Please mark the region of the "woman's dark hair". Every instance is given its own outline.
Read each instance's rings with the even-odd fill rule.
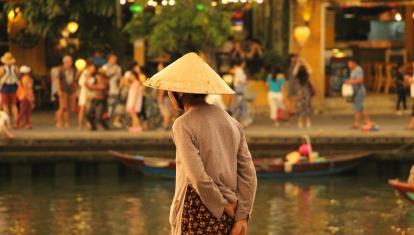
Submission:
[[[358,59],[354,57],[351,57],[347,60],[353,62],[357,64],[359,64],[359,63]]]
[[[139,80],[139,76],[138,73],[133,70],[130,70],[131,74],[135,77],[135,79]]]
[[[297,75],[297,79],[298,79],[300,85],[303,86],[307,85],[309,82],[309,74],[304,66],[301,66],[298,71]]]
[[[205,103],[205,99],[207,95],[208,94],[195,94],[183,93],[182,96],[182,100],[181,100],[183,104],[185,104],[187,103],[191,105],[195,105]]]

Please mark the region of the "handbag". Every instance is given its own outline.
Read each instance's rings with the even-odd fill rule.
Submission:
[[[283,109],[279,109],[275,112],[277,112],[277,121],[288,121],[290,117],[290,115],[288,111],[289,110]]]
[[[342,95],[348,102],[352,102],[354,97],[354,93],[353,86],[350,84],[343,84],[342,87]]]

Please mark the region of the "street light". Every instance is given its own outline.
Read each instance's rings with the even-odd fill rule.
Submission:
[[[397,12],[395,15],[395,20],[397,21],[401,21],[402,20],[402,16],[401,13]]]
[[[76,33],[79,27],[78,23],[77,23],[73,21],[72,21],[68,23],[67,26],[67,30],[71,33],[73,34]]]

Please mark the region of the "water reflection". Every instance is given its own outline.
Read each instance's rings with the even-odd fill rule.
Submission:
[[[136,176],[124,178],[74,179],[73,178],[49,180],[21,181],[0,182],[0,234],[54,234],[58,235],[79,234],[98,234],[161,235],[168,234],[169,229],[168,220],[169,206],[173,191],[173,181],[153,180]],[[414,227],[414,208],[398,200],[384,181],[375,178],[343,177],[329,179],[317,178],[292,181],[260,181],[249,234],[287,235],[306,234],[414,234],[410,227]]]

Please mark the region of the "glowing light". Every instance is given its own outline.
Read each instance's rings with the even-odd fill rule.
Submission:
[[[397,21],[401,21],[402,20],[402,16],[401,13],[397,12],[395,15],[395,20]]]
[[[164,6],[168,5],[168,1],[166,0],[162,0],[161,4]]]
[[[307,0],[297,0],[298,4],[301,5],[305,5],[307,2]]]
[[[258,5],[259,4],[262,4],[263,2],[263,0],[257,0]]]
[[[248,1],[246,0],[240,0],[241,3],[246,3]]]
[[[228,4],[229,1],[227,0],[221,0],[222,4]]]
[[[412,18],[414,19],[414,11],[412,14]]]
[[[87,62],[83,59],[79,58],[81,59],[76,60],[75,65],[76,68],[80,71],[81,71],[86,68]]]
[[[126,0],[120,0],[120,4],[123,5],[127,4],[126,3]]]
[[[16,15],[17,14],[21,12],[21,10],[18,6],[15,10]]]
[[[141,5],[137,4],[134,4],[130,6],[129,10],[133,13],[139,13],[143,12],[143,7]]]
[[[197,4],[196,7],[197,10],[200,11],[204,11],[205,10],[205,6],[202,4]]]
[[[64,31],[63,29],[61,33],[62,37],[67,38],[70,36],[69,30],[68,32],[67,29],[64,29]]]
[[[175,0],[169,0],[169,4],[170,6],[174,6],[175,4]]]
[[[8,18],[10,21],[14,20],[14,19],[16,15],[14,10],[10,10],[8,13]]]
[[[74,33],[76,33],[79,27],[78,23],[77,23],[73,21],[72,21],[68,23],[66,28],[67,28],[68,31],[73,34]]]
[[[216,1],[212,1],[211,4],[211,6],[216,7],[217,6],[217,2]]]
[[[294,36],[299,45],[302,46],[305,44],[309,37],[311,32],[310,33],[310,28],[307,26],[297,26],[294,30]]]

